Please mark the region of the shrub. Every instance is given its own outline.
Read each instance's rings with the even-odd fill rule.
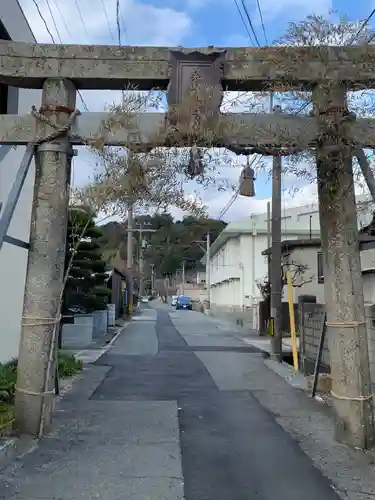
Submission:
[[[59,351],[58,362],[58,368],[59,376],[62,378],[70,377],[76,374],[81,371],[82,371],[83,367],[83,361],[75,359],[74,355],[68,354]]]
[[[12,362],[5,364],[0,364],[0,405],[11,405],[14,403],[16,380],[17,382],[17,360],[13,360]],[[58,357],[58,369],[60,377],[64,378],[72,376],[83,370],[83,364],[81,360],[76,360],[74,355],[59,352]]]
[[[13,404],[14,400],[16,380],[17,380],[17,362],[12,362],[5,365],[0,365],[0,403],[7,404]]]

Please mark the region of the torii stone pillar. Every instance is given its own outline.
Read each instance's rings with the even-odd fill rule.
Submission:
[[[54,364],[50,362],[51,353],[55,355],[56,340],[62,291],[65,257],[67,219],[69,198],[69,158],[72,150],[67,136],[62,136],[50,142],[43,143],[37,148],[35,182],[30,234],[30,243],[24,299],[21,339],[18,362],[18,374],[15,407],[16,427],[19,432],[37,435],[49,427],[54,402],[53,385]],[[65,124],[76,103],[76,88],[70,80],[48,79],[44,82],[42,101],[45,116],[58,126]],[[40,122],[38,130],[40,136],[46,136],[55,130],[50,125]],[[52,106],[57,106],[57,110],[52,111]]]
[[[336,417],[335,435],[338,441],[363,449],[371,447],[374,441],[372,391],[371,387],[367,336],[364,312],[364,302],[360,255],[358,241],[358,230],[352,166],[352,145],[346,139],[348,135],[348,113],[345,86],[330,82],[315,88],[313,94],[314,105],[320,134],[320,145],[317,149],[317,170],[321,235],[324,269],[324,285],[327,314],[327,330],[332,380],[332,392]]]

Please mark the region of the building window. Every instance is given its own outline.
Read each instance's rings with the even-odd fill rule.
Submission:
[[[324,276],[323,261],[323,257],[322,252],[318,252],[317,255],[317,265],[318,283],[322,284],[323,282],[324,284]]]

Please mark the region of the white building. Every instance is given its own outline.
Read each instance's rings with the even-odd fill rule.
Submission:
[[[268,223],[267,214],[263,214],[255,214],[239,221],[230,223],[222,232],[212,245],[211,249],[209,266],[211,287],[210,294],[211,309],[214,314],[224,315],[232,313],[246,312],[255,329],[257,325],[257,317],[258,303],[262,298],[257,284],[263,282],[268,273],[267,257],[261,254],[268,246]],[[282,229],[281,240],[303,240],[320,237],[319,213],[317,203],[283,210],[281,223]],[[369,223],[369,217],[372,218],[366,205],[366,209],[361,211],[359,218],[361,222]],[[362,202],[367,197],[359,197],[357,202]]]
[[[0,318],[1,322],[0,343],[0,362],[5,362],[17,356],[21,329],[23,300],[28,253],[27,249],[29,237],[35,166],[32,164],[11,223],[8,234],[11,238],[11,243],[5,242],[0,254]],[[0,40],[11,40],[35,43],[35,39],[21,8],[17,0],[7,0],[0,3]],[[17,89],[0,84],[0,114],[26,114],[30,112],[32,105],[39,106],[41,95],[40,90],[33,90]],[[25,147],[13,148],[9,146],[0,145],[0,201],[4,206],[24,153]]]

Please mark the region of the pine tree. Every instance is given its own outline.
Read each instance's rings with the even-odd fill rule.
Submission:
[[[102,230],[95,225],[94,215],[88,210],[83,209],[80,207],[70,207],[69,213],[65,267],[66,271],[68,270],[68,276],[64,292],[64,297],[62,310],[63,314],[69,314],[69,308],[80,308],[88,313],[97,310],[102,310],[107,307],[109,291],[105,284],[107,276],[105,272],[106,263],[102,259],[100,245],[98,241],[102,236]]]

